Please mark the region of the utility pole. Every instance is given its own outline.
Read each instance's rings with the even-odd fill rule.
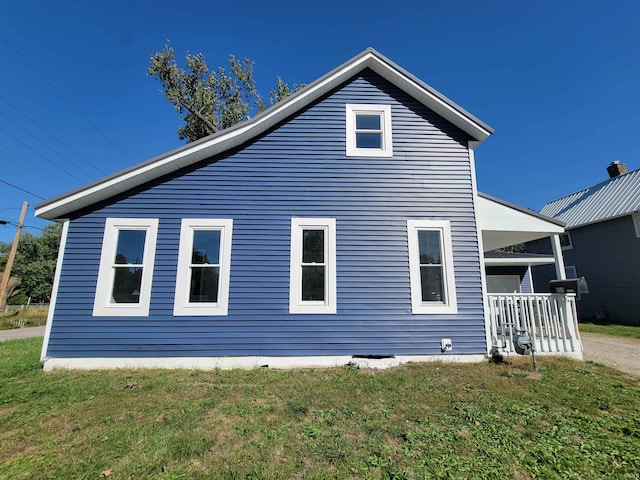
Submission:
[[[10,276],[13,263],[17,250],[18,245],[28,206],[28,202],[23,202],[22,208],[18,224],[12,245],[0,284],[0,313],[5,313],[5,306],[6,298],[5,300],[6,289]]]

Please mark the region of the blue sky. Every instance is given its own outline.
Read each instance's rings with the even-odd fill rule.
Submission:
[[[146,76],[149,56],[170,40],[180,58],[188,51],[204,53],[211,68],[224,63],[229,53],[252,58],[259,89],[267,96],[277,75],[290,83],[309,83],[370,45],[493,127],[497,131],[475,151],[479,190],[526,207],[540,209],[546,202],[608,178],[605,168],[613,159],[625,162],[630,170],[640,168],[636,130],[640,124],[640,1],[506,1],[490,0],[394,2],[382,1],[267,2],[123,1],[96,2],[24,0],[20,2],[1,2],[0,35],[0,179],[47,199],[182,145],[175,132],[179,121],[173,108],[162,96],[156,81]],[[47,223],[33,217],[33,206],[42,200],[0,182],[0,219],[17,222],[22,201],[30,202],[26,225],[42,228]],[[0,241],[11,241],[15,227],[0,225]]]

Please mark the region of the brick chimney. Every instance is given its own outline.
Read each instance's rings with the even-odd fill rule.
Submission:
[[[611,163],[607,168],[608,173],[610,177],[610,178],[614,178],[618,176],[626,174],[628,172],[627,168],[625,164],[621,162],[616,160]]]

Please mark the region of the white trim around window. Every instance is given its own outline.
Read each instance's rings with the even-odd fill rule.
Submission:
[[[233,219],[197,219],[190,218],[182,220],[181,227],[173,316],[219,316],[228,314],[229,286]]]
[[[407,220],[412,312],[413,314],[457,313],[457,303],[450,224],[449,220]],[[433,287],[430,292],[422,283],[429,276]],[[420,238],[421,232],[427,232],[422,234],[424,238],[422,243]],[[431,274],[427,274],[430,270]]]
[[[158,219],[142,218],[106,218],[93,312],[93,316],[148,316],[149,310],[158,224]]]
[[[391,105],[353,104],[346,104],[346,156],[387,157],[393,157]],[[358,121],[359,116],[362,121]]]
[[[573,249],[572,241],[570,232],[564,232],[559,235],[559,239],[562,251],[563,250],[568,250]]]
[[[290,294],[289,313],[320,314],[335,314],[337,310],[336,277],[336,220],[332,218],[292,218],[291,223]]]

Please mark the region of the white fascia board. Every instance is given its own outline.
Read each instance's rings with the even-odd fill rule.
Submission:
[[[438,114],[470,135],[479,143],[483,141],[493,133],[492,131],[483,127],[457,110],[449,103],[440,98],[421,86],[416,82],[402,74],[393,70],[389,66],[378,61],[370,63],[369,67],[374,71]]]
[[[53,220],[61,218],[68,214],[126,191],[159,177],[213,156],[242,144],[261,134],[289,116],[301,110],[323,95],[366,68],[370,68],[395,85],[469,134],[478,141],[482,141],[493,132],[485,128],[460,109],[453,108],[455,104],[444,96],[440,97],[422,86],[374,50],[368,49],[362,53],[305,87],[300,91],[250,120],[142,163],[107,177],[94,183],[37,205],[35,213],[37,217]]]
[[[167,174],[235,147],[264,132],[288,116],[300,110],[363,68],[364,58],[360,60],[337,71],[322,82],[309,85],[291,101],[283,101],[281,105],[268,110],[251,120],[230,128],[207,139],[182,147],[111,176],[56,200],[36,206],[35,216],[48,219],[56,219],[63,215],[101,201]]]

